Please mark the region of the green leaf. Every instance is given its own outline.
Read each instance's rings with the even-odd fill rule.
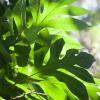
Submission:
[[[37,67],[38,65],[38,68],[42,66],[43,66],[44,60],[44,58],[47,53],[49,49],[49,46],[51,46],[52,42],[57,41],[55,40],[59,37],[52,35],[50,36],[47,30],[45,29],[43,30],[39,33],[39,34],[37,38],[37,40],[34,46],[34,62]],[[57,57],[56,56],[58,57],[59,56],[58,52],[61,53],[59,51],[57,52],[56,50],[55,53],[54,53],[53,48],[52,48],[51,52],[53,52],[53,54],[56,54],[53,56]],[[53,47],[56,48],[58,50],[57,48],[58,44],[59,46],[62,45],[63,41],[64,42],[63,40],[60,44],[60,42],[58,43],[56,47]],[[54,57],[53,58],[55,59]]]
[[[89,11],[84,8],[77,6],[67,6],[69,7],[65,7],[65,12],[69,15],[74,16],[78,16],[86,14],[86,13]]]
[[[10,25],[8,21],[8,18],[6,17],[2,17],[0,20],[1,25],[0,26],[0,34],[2,34],[2,35],[10,31]]]
[[[78,39],[77,41],[74,37],[72,37],[68,34],[66,34],[66,32],[59,30],[57,30],[53,28],[48,28],[49,32],[50,35],[54,35],[58,36],[59,38],[63,38],[65,43],[64,47],[62,48],[65,49],[61,52],[65,54],[66,50],[70,49],[74,49],[72,48],[76,49],[80,49],[84,47],[79,43]],[[57,34],[58,35],[56,35],[56,34]]]
[[[57,79],[63,82],[65,82],[68,87],[72,93],[73,93],[80,99],[85,100],[89,100],[89,99],[86,88],[85,87],[83,84],[84,83],[82,83],[71,76],[57,71],[56,73],[55,71],[55,77],[57,77]]]
[[[66,6],[60,7],[57,9],[53,11],[52,11],[51,15],[53,15],[50,17],[57,17],[58,15],[59,18],[66,15],[73,16],[78,16],[83,15],[87,13],[89,13],[87,12],[89,11],[84,8],[77,6],[70,6],[64,5]]]
[[[100,95],[97,94],[100,93],[100,88],[97,87],[99,86],[92,84],[85,84],[85,85],[87,89],[88,94],[91,100],[99,100],[100,99]]]
[[[54,28],[61,29],[67,31],[72,31],[70,32],[77,30],[81,30],[87,28],[88,26],[86,23],[80,20],[72,18],[66,17],[62,17],[58,18],[60,17],[55,18],[57,17],[54,18],[50,20],[48,20],[47,24],[46,22],[47,26]]]
[[[49,3],[55,3],[64,4],[62,5],[70,4],[76,1],[77,0],[69,0],[71,1],[67,0],[58,0],[60,1],[56,0],[44,0],[47,1]]]
[[[51,45],[51,38],[49,34],[47,29],[43,29],[45,30],[40,31],[39,36],[38,34],[37,40],[34,46],[34,62],[37,67],[38,65],[38,68],[42,66],[43,66],[43,61],[46,54],[48,50],[50,45]]]
[[[20,89],[16,86],[10,83],[5,79],[1,79],[0,82],[0,96],[1,96],[5,99],[11,99],[11,97],[14,97],[18,95],[18,94],[23,92],[24,91]]]
[[[64,45],[64,41],[61,37],[60,39],[57,39],[52,45],[51,43],[50,52],[50,57],[47,63],[45,64],[47,65],[43,65],[44,57],[46,54],[49,48],[44,43],[44,47],[43,45],[39,45],[39,41],[37,45],[37,43],[35,43],[36,48],[35,46],[35,51],[34,55],[35,53],[34,58],[35,58],[34,62],[35,60],[35,64],[38,68],[40,66],[41,69],[43,74],[49,75],[53,74],[53,70],[60,69],[58,68],[63,68],[74,74],[78,77],[85,81],[90,82],[94,82],[92,77],[91,76],[85,69],[81,68],[79,68],[83,66],[83,65],[80,64],[80,65],[76,62],[82,61],[80,60],[85,60],[80,58],[79,60],[78,57],[79,57],[81,53],[79,53],[77,49],[70,49],[66,51],[66,55],[65,53],[63,58],[60,58],[61,54],[61,51]],[[89,53],[88,55],[85,52],[84,55],[86,54],[86,55],[93,58],[92,55],[91,57]],[[76,65],[77,63],[80,67],[76,67],[73,65]],[[84,64],[89,66],[87,62],[83,62],[86,63]],[[48,49],[47,48],[46,53],[45,50],[46,46]],[[94,61],[91,61],[91,65],[93,62]],[[87,77],[85,76],[86,74],[87,76]],[[42,43],[41,41],[40,43]]]
[[[32,20],[33,20],[32,14],[30,10],[28,9],[26,9],[26,27],[29,28],[32,26],[33,22]]]
[[[43,45],[39,45],[39,43],[38,41],[38,45],[37,43],[34,44],[38,46],[37,47],[37,49],[35,49],[35,53],[34,58],[37,58],[34,60],[36,64],[35,65],[39,68],[40,65],[40,69],[37,69],[41,71],[40,73],[44,74],[45,75],[53,75],[55,70],[61,68],[65,69],[70,72],[77,76],[79,78],[85,81],[89,82],[94,83],[94,81],[92,77],[85,69],[81,68],[82,65],[80,65],[80,67],[73,66],[77,64],[77,62],[81,61],[81,59],[77,59],[80,54],[77,49],[73,49],[67,50],[67,51],[64,57],[60,59],[61,51],[64,45],[64,41],[61,37],[60,39],[57,39],[52,45],[51,43],[50,52],[50,57],[48,61],[44,66],[43,64],[44,62],[43,61],[44,57],[46,54],[48,50],[45,53],[44,47],[46,47],[46,46],[45,44],[43,48]],[[83,63],[87,64],[89,63],[85,62]],[[86,55],[89,56],[89,55],[90,54]],[[47,47],[49,50],[48,46]],[[41,41],[40,43],[42,43]],[[92,57],[91,55],[90,57]],[[91,62],[92,64],[92,61]]]
[[[3,59],[3,56],[7,63],[8,62],[12,59],[10,59],[10,55],[8,51],[7,49],[6,51],[6,48],[2,43],[0,40],[0,53],[2,56]]]
[[[37,43],[35,43],[34,50],[35,48],[34,57],[34,61],[36,66],[38,67],[42,67],[44,58],[47,51],[48,51],[48,47],[45,47],[45,46],[39,49],[39,47],[40,47],[42,46]],[[37,50],[37,48],[38,48],[38,49]]]
[[[28,59],[30,50],[30,46],[25,38],[23,38],[23,40],[18,42],[18,43],[15,44],[15,50],[17,63],[19,66],[24,66],[28,64]]]
[[[51,61],[58,60],[59,57],[63,46],[64,45],[64,41],[61,37],[61,39],[58,39],[58,40],[54,42],[54,45],[53,43],[50,49],[50,59]]]
[[[44,26],[38,26],[38,27],[33,25],[29,28],[26,28],[24,32],[25,36],[31,45],[32,44],[35,42],[35,41],[40,30],[44,28]]]
[[[36,84],[32,83],[32,85],[37,93],[41,93],[46,94],[42,88],[39,84]],[[41,96],[43,97],[47,100],[48,100],[49,95],[48,97],[48,95],[43,95],[45,96]],[[43,100],[44,100],[44,99],[43,98]]]
[[[68,50],[67,50],[65,55],[62,59],[62,63],[63,67],[72,66],[76,64],[76,60],[77,60],[75,55],[79,54],[78,53],[78,50],[76,49],[70,49]]]
[[[2,79],[2,78],[5,74],[5,70],[2,68],[0,68],[0,79]],[[0,65],[1,65],[1,64],[0,63]]]
[[[84,68],[88,68],[86,69],[90,68],[90,67],[95,60],[93,56],[85,52],[80,52],[78,56],[76,57],[77,61],[77,64],[82,67]]]
[[[94,82],[93,78],[89,73],[89,72],[82,68],[75,66],[71,66],[64,68],[69,71],[81,79],[87,82],[95,83]]]
[[[42,81],[39,84],[48,96],[48,97],[50,97],[50,100],[63,100],[67,98],[67,94],[65,93],[63,89],[63,85],[53,78],[50,79],[45,79],[44,81]],[[59,95],[60,95],[60,96]],[[49,99],[49,98],[48,99]]]
[[[27,73],[24,74],[20,72],[18,72],[16,77],[15,78],[11,78],[12,82],[13,81],[17,84],[28,84],[30,80],[31,83],[31,81],[34,82],[39,82],[41,80],[35,79],[34,78],[27,75],[25,74]]]
[[[65,52],[65,50],[71,49],[75,48],[73,49],[78,49],[78,50],[82,48],[83,47],[79,42],[79,41],[72,37],[71,37],[67,34],[66,34],[62,36],[65,42],[65,45],[64,45],[62,53],[64,54]]]
[[[19,33],[21,33],[23,31],[23,28],[25,28],[25,23],[26,21],[25,21],[25,5],[26,5],[26,0],[18,0],[15,6],[14,6],[14,8],[13,8],[13,16],[16,24],[16,23]],[[19,8],[20,8],[20,9]],[[19,10],[18,10],[19,9]]]

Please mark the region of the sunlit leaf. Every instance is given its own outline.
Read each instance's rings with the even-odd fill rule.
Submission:
[[[84,22],[77,19],[66,17],[67,16],[59,18],[59,15],[58,17],[50,20],[49,21],[47,24],[50,28],[51,27],[64,30],[67,31],[72,31],[84,29],[88,27],[88,25]]]
[[[47,78],[45,81],[43,81],[38,84],[40,85],[45,92],[48,95],[48,98],[49,96],[52,98],[50,100],[58,100],[59,99],[59,100],[66,99],[67,98],[67,94],[64,92],[62,84],[59,83],[57,83],[58,82],[53,79],[53,81],[51,79],[48,80]],[[59,94],[60,96],[58,96]],[[56,83],[55,83],[56,82]]]
[[[76,16],[80,15],[79,16],[87,13],[88,11],[85,9],[81,7],[77,6],[68,6],[70,7],[65,7],[66,11],[65,9],[66,13],[68,13],[68,15]],[[74,10],[73,11],[73,9],[74,9]]]

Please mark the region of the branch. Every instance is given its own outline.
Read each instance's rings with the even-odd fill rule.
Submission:
[[[25,93],[24,93],[20,95],[13,98],[11,99],[14,100],[19,99],[26,96],[26,95],[33,94],[44,96],[47,96],[47,94],[35,92],[36,91],[30,91]]]

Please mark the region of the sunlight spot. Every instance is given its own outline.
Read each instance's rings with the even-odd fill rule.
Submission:
[[[9,0],[5,0],[5,2],[8,4],[6,5],[10,5],[10,4]]]
[[[100,92],[97,92],[97,95],[100,96]]]
[[[18,65],[16,65],[15,68],[18,68]]]
[[[28,68],[28,73],[29,73],[33,70],[31,68]]]
[[[78,56],[78,54],[75,54],[75,56]]]
[[[96,87],[100,89],[100,86],[98,86]]]
[[[9,50],[14,51],[14,46],[10,46],[9,49]]]

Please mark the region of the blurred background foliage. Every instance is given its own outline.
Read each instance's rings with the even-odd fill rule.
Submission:
[[[82,50],[90,53],[93,55],[94,55],[94,56],[96,60],[90,69],[90,71],[93,75],[94,77],[99,78],[100,78],[100,0],[78,0],[76,4],[75,2],[75,5],[79,5],[89,10],[89,13],[77,18],[79,18],[86,21],[91,26],[88,29],[76,32],[70,33],[70,35],[80,42],[84,47]]]

